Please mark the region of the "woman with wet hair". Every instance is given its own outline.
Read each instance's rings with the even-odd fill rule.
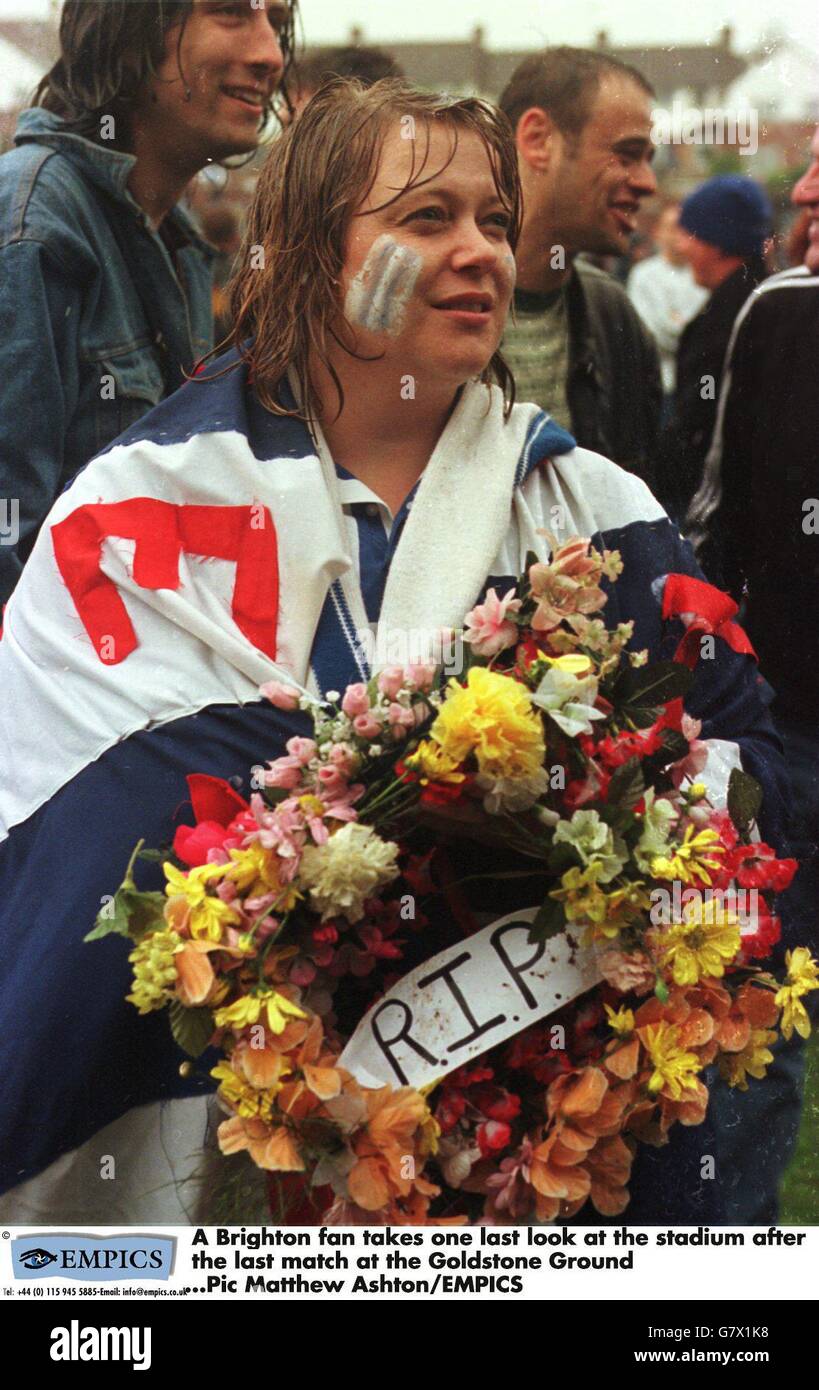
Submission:
[[[634,644],[671,656],[684,629],[661,615],[664,580],[669,572],[697,573],[690,553],[645,486],[604,458],[579,448],[535,406],[513,404],[513,384],[498,349],[512,293],[520,201],[514,140],[505,117],[480,101],[440,99],[390,79],[369,88],[343,80],[324,87],[273,150],[261,176],[233,288],[234,346],[92,462],[54,507],[10,605],[0,652],[6,780],[0,800],[0,898],[7,939],[3,1002],[18,1039],[5,1068],[4,1181],[17,1220],[184,1221],[195,1218],[208,1083],[178,1076],[178,1055],[159,1016],[142,1019],[123,1001],[129,987],[127,951],[115,936],[92,948],[81,942],[139,840],[167,845],[185,811],[185,776],[192,771],[226,779],[247,795],[250,766],[277,756],[286,737],[305,732],[305,716],[273,709],[258,694],[262,683],[280,679],[319,699],[403,656],[416,659],[438,631],[456,626],[489,585],[504,593],[523,570],[529,551],[548,556],[545,529],[565,539],[579,533],[620,551],[626,568],[607,609],[607,621],[635,620]],[[764,783],[771,821],[781,802],[779,754],[752,661],[720,641],[697,676],[687,708],[717,745],[711,792],[740,761]],[[701,1179],[701,1152],[720,1153],[721,1136],[706,1126],[636,1160],[629,1220],[725,1220],[720,1186]],[[118,1183],[99,1179],[99,1154],[115,1155]]]

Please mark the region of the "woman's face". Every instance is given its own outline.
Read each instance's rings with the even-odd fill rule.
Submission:
[[[459,129],[457,150],[449,163],[454,136],[452,129],[432,126],[422,185],[409,189],[387,207],[381,207],[408,183],[415,151],[416,169],[426,150],[426,130],[418,126],[417,139],[407,138],[414,129],[410,117],[389,130],[382,148],[377,176],[370,194],[354,215],[348,232],[342,282],[344,313],[355,329],[358,352],[380,356],[404,375],[459,385],[483,372],[500,343],[514,284],[515,262],[507,237],[511,216],[497,193],[486,148],[477,135]]]

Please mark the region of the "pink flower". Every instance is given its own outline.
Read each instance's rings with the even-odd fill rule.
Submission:
[[[516,641],[518,627],[506,617],[507,612],[519,612],[521,601],[513,597],[515,589],[510,589],[503,598],[499,598],[494,588],[489,588],[483,604],[478,605],[466,615],[464,640],[471,643],[476,654],[485,657],[491,657]]]
[[[394,665],[383,668],[378,677],[378,689],[390,699],[394,700],[404,685],[406,678],[404,668]]]
[[[287,753],[302,766],[306,766],[316,754],[317,746],[314,740],[302,737],[293,737],[286,742]]]
[[[678,789],[686,778],[695,781],[707,762],[708,756],[708,744],[695,738],[690,742],[688,753],[670,768],[673,785]]]
[[[296,710],[299,705],[299,693],[296,688],[276,680],[273,680],[264,684],[260,688],[260,693],[276,707],[283,710],[290,711]]]
[[[368,712],[367,714],[361,713],[353,721],[353,726],[354,730],[360,737],[368,739],[374,739],[382,733],[382,727],[378,719]]]
[[[347,788],[346,780],[338,768],[325,765],[318,770],[317,778],[321,791],[331,797],[343,794]]]
[[[393,733],[397,737],[404,737],[407,730],[415,728],[416,718],[414,710],[405,708],[394,702],[389,705],[388,716],[388,722]]]
[[[620,993],[633,993],[643,995],[654,989],[656,982],[656,970],[648,956],[641,951],[625,952],[612,947],[601,951],[597,958],[597,964],[604,979]]]
[[[349,718],[353,719],[357,716],[362,716],[367,714],[370,708],[370,701],[366,685],[362,683],[358,683],[348,686],[342,699],[341,706],[342,710]]]
[[[289,756],[277,759],[269,764],[264,773],[264,782],[266,786],[291,790],[297,787],[302,779],[302,766],[296,758]]]
[[[435,673],[435,665],[428,663],[411,663],[407,668],[406,676],[408,684],[412,684],[416,690],[425,692],[431,689]]]
[[[359,760],[359,756],[351,746],[345,743],[332,745],[327,756],[329,761],[342,777],[347,778],[353,773]]]

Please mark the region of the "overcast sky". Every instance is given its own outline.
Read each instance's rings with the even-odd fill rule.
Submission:
[[[484,26],[489,44],[494,48],[536,46],[549,42],[589,43],[600,28],[606,28],[615,42],[663,44],[701,42],[715,37],[722,24],[734,26],[737,48],[753,47],[772,25],[786,30],[795,40],[819,55],[819,29],[816,0],[742,0],[680,0],[650,5],[644,0],[582,0],[570,6],[563,0],[331,0],[329,0],[300,0],[306,40],[336,42],[346,37],[352,24],[360,25],[369,39],[428,38],[466,38],[477,22]],[[0,17],[42,15],[48,12],[49,0],[0,0]]]

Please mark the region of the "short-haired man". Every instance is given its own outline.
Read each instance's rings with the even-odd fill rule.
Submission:
[[[33,107],[21,114],[13,148],[0,162],[0,604],[8,599],[49,507],[80,467],[181,382],[212,344],[211,252],[177,204],[188,182],[207,163],[254,150],[289,53],[296,0],[236,0],[65,0],[60,27],[61,55],[39,86]]]
[[[583,252],[620,256],[628,250],[641,201],[656,193],[650,111],[652,89],[639,72],[606,55],[561,46],[527,58],[515,71],[499,102],[515,128],[524,200],[523,227],[516,254],[518,274],[514,316],[508,326],[502,350],[515,375],[518,399],[535,401],[572,432],[581,446],[596,449],[651,483],[653,450],[659,425],[662,396],[657,348],[620,286],[609,276],[578,258]]]

